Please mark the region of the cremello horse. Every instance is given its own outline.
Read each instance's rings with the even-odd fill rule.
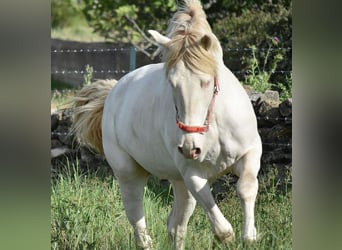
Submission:
[[[99,81],[82,89],[75,101],[75,114],[74,129],[79,137],[104,154],[119,183],[125,210],[129,221],[134,229],[137,245],[145,249],[152,248],[152,241],[147,231],[143,209],[143,199],[144,187],[151,174],[171,182],[174,195],[174,203],[167,225],[168,231],[177,249],[183,249],[188,221],[194,210],[197,201],[207,214],[216,237],[223,242],[228,242],[234,239],[234,233],[231,225],[225,218],[213,199],[209,185],[217,178],[229,172],[233,172],[239,176],[237,189],[244,211],[243,238],[248,241],[254,241],[257,237],[254,218],[254,208],[258,186],[257,175],[259,170],[262,147],[260,138],[258,134],[256,118],[248,97],[239,82],[223,63],[221,46],[210,28],[200,2],[196,0],[187,0],[174,15],[170,21],[166,37],[155,31],[148,31],[161,47],[163,52],[163,63],[144,66],[126,75],[119,82]]]

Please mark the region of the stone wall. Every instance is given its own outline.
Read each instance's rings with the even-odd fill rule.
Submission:
[[[253,92],[249,93],[251,101],[258,119],[258,128],[263,144],[263,152],[261,160],[261,168],[260,175],[274,168],[277,170],[280,183],[283,185],[287,176],[292,167],[292,99],[288,99],[282,102],[279,101],[279,96],[278,92],[272,91],[267,91],[263,94]]]
[[[278,92],[272,91],[267,91],[263,94],[255,92],[247,87],[246,90],[252,103],[258,119],[258,128],[263,144],[263,153],[261,161],[261,174],[266,171],[273,168],[277,168],[280,180],[282,180],[287,172],[291,170],[292,162],[292,99],[290,99],[280,102]],[[52,174],[58,172],[59,168],[68,161],[74,162],[78,158],[78,163],[80,168],[85,171],[103,171],[111,173],[111,171],[103,156],[92,152],[87,148],[78,144],[76,139],[68,133],[71,123],[71,110],[65,110],[61,112],[51,114],[51,154]]]

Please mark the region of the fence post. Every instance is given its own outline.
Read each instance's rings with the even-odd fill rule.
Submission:
[[[133,71],[136,67],[136,50],[134,46],[131,46],[130,49],[130,71]]]

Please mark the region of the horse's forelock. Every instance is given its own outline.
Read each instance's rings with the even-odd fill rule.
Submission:
[[[201,41],[204,35],[212,38],[212,31],[209,24],[206,19],[206,15],[199,0],[187,0],[189,1],[184,1],[185,5],[181,6],[169,22],[169,26],[167,32],[167,36],[171,38],[171,40],[166,47],[163,58],[166,64],[167,71],[174,67],[181,59],[190,70],[203,72],[212,75],[216,74],[217,64],[213,55],[202,46]],[[211,48],[216,49],[217,45],[214,44]],[[216,43],[216,39],[212,39],[212,43]]]
[[[179,30],[172,33],[172,38],[168,44],[166,52],[164,56],[164,60],[166,64],[166,68],[168,72],[172,68],[181,60],[183,61],[187,68],[194,72],[201,72],[206,73],[213,76],[216,75],[217,68],[217,64],[213,55],[202,45],[203,34],[195,31],[191,32],[184,30]]]
[[[181,5],[178,10],[173,16],[169,22],[167,33],[169,37],[170,36],[172,32],[179,29],[179,27],[183,27],[185,26],[194,30],[204,30],[209,33],[210,32],[211,33],[212,32],[210,26],[207,21],[205,12],[204,11],[200,2],[201,1],[195,0],[187,0],[189,1],[184,1],[185,5]]]

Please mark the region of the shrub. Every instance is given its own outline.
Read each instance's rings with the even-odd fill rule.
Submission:
[[[256,54],[257,49],[255,46],[251,46],[252,53],[252,57],[247,61],[248,66],[249,64],[249,69],[244,82],[245,84],[250,85],[258,92],[264,92],[269,89],[271,89],[273,85],[270,81],[272,75],[276,69],[279,62],[283,61],[283,56],[279,52],[273,56],[271,56],[272,46],[270,45],[262,62],[262,63],[257,59]],[[277,43],[277,39],[273,39],[273,43]],[[283,84],[284,90],[287,88]]]
[[[62,28],[68,26],[72,23],[73,23],[75,19],[79,18],[83,15],[82,12],[81,7],[82,7],[81,3],[78,2],[80,1],[72,0],[52,0],[51,3],[51,27],[54,28]]]
[[[222,45],[226,49],[224,53],[224,60],[227,66],[234,71],[246,71],[250,66],[250,58],[254,57],[261,62],[267,61],[265,69],[269,70],[272,66],[272,60],[268,60],[266,57],[274,58],[280,54],[285,59],[277,63],[277,68],[289,72],[292,68],[292,58],[291,49],[286,49],[292,47],[292,4],[278,3],[280,4],[266,5],[263,7],[246,9],[240,14],[233,13],[213,24],[213,30],[219,39]],[[274,82],[285,82],[285,75],[273,74],[271,80]],[[273,44],[269,42],[276,36],[279,40],[277,45],[278,49],[267,50]],[[256,50],[243,50],[240,48],[248,48],[252,46],[256,47]],[[227,48],[239,48],[242,50],[227,50]],[[238,75],[240,80],[243,80],[243,75]]]
[[[92,81],[93,77],[93,74],[94,70],[92,66],[88,65],[86,65],[85,68],[85,74],[83,75],[84,81],[84,83],[82,84],[86,85],[90,85]]]

